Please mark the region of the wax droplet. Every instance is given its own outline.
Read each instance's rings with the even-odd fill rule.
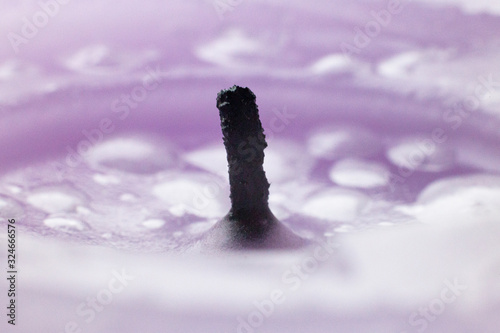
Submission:
[[[77,206],[76,209],[76,211],[78,214],[86,216],[91,214],[91,210],[86,207],[81,206]]]
[[[68,231],[66,232],[75,231],[81,231],[85,229],[84,224],[80,221],[76,219],[63,217],[49,217],[44,220],[43,223],[48,227],[62,231]]]
[[[13,194],[20,194],[22,192],[22,188],[16,185],[7,185],[6,188]]]
[[[334,232],[339,233],[346,233],[350,232],[354,230],[354,227],[350,225],[344,225],[334,228]]]
[[[489,222],[498,223],[500,214],[500,177],[489,175],[475,175],[458,177],[436,181],[430,185],[420,194],[416,204],[410,212],[419,220],[425,223],[434,224],[439,224],[476,223]]]
[[[182,236],[183,236],[184,232],[180,231],[177,231],[172,234],[174,238],[178,238]]]
[[[18,218],[18,219],[25,215],[25,209],[23,209],[21,205],[15,200],[9,197],[6,197],[0,196],[0,217],[6,219],[10,219],[14,217]]]
[[[162,219],[149,219],[142,222],[142,225],[148,229],[158,229],[165,225],[165,221]]]
[[[308,141],[308,149],[311,155],[315,157],[330,160],[349,157],[364,157],[373,156],[379,153],[382,149],[381,140],[370,131],[360,127],[356,127],[348,125],[343,125],[330,128],[321,128],[312,134]]]
[[[330,189],[316,194],[307,200],[302,208],[301,212],[306,215],[322,219],[333,221],[353,221],[358,217],[362,209],[367,205],[368,201],[366,196],[358,192],[339,189]]]
[[[227,173],[227,166],[226,153],[223,146],[216,144],[212,145],[206,146],[190,152],[184,155],[184,159],[190,163],[200,168],[221,176],[226,177]]]
[[[97,183],[101,185],[115,185],[120,183],[122,181],[117,176],[108,174],[94,174],[93,176],[93,180]]]
[[[126,202],[132,202],[136,200],[137,199],[136,196],[130,193],[125,193],[120,195],[120,200]]]
[[[36,191],[27,196],[27,202],[33,206],[45,212],[49,213],[68,212],[74,210],[79,205],[83,203],[82,195],[73,190],[58,188],[44,188]]]
[[[455,156],[453,151],[444,144],[439,145],[428,139],[417,137],[409,137],[401,140],[389,148],[387,152],[387,158],[396,166],[409,170],[416,170],[428,172],[440,172],[448,169],[452,167],[455,161]]]
[[[175,215],[180,216],[188,213],[203,217],[211,218],[215,217],[222,216],[228,207],[222,200],[227,194],[227,184],[216,177],[212,177],[204,174],[190,173],[184,173],[182,174],[176,174],[161,182],[153,187],[153,194],[160,199],[169,205],[168,209]]]
[[[85,156],[86,160],[95,168],[103,168],[114,169],[131,173],[146,174],[158,172],[169,168],[176,162],[172,152],[158,149],[153,143],[145,140],[134,138],[119,138],[104,142],[92,148]],[[104,179],[101,177],[97,179],[108,183],[110,179]]]
[[[331,180],[341,186],[363,188],[368,189],[387,185],[389,178],[389,171],[383,166],[377,163],[351,159],[347,159],[337,162],[331,169],[329,175]]]

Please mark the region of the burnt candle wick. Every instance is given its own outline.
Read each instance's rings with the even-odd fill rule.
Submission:
[[[285,248],[302,246],[304,240],[296,235],[278,221],[269,208],[268,203],[270,185],[267,179],[263,168],[264,158],[264,150],[267,146],[264,131],[260,120],[255,94],[248,88],[236,86],[220,91],[217,96],[217,107],[219,111],[223,141],[226,150],[229,174],[231,208],[228,214],[214,226],[208,242],[213,245],[225,248]]]
[[[251,89],[234,86],[220,92],[217,97],[217,107],[219,111],[224,145],[226,150],[229,169],[230,195],[232,205],[230,215],[235,221],[245,222],[250,227],[254,224],[250,222],[267,215],[268,211],[269,184],[263,169],[264,155],[264,150],[267,146],[263,129],[259,117],[258,107],[255,102],[256,98]],[[253,226],[255,231],[258,226]]]

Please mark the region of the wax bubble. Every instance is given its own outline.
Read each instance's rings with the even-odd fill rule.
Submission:
[[[101,185],[115,185],[120,183],[121,182],[120,178],[115,175],[103,174],[94,174],[93,176],[93,180],[97,183]]]
[[[421,137],[415,136],[417,137],[406,137],[391,145],[391,146],[387,151],[387,157],[394,165],[407,170],[416,170],[430,172],[438,172],[446,170],[453,166],[455,160],[455,156],[453,150],[443,143],[441,144],[435,142],[428,138]]]
[[[332,181],[340,185],[348,187],[371,188],[387,185],[389,178],[389,172],[383,165],[376,163],[352,159],[346,159],[338,162],[331,168],[329,175]]]
[[[415,206],[409,210],[419,220],[425,223],[434,224],[446,224],[475,223],[489,222],[498,223],[500,214],[500,177],[486,174],[482,175],[464,176],[441,180],[436,181],[430,185],[421,193]]]
[[[219,143],[215,144],[212,144],[189,152],[184,155],[184,159],[191,164],[203,169],[219,175],[223,177],[227,177],[228,171],[226,152],[223,145]]]
[[[334,221],[341,221],[345,222],[355,220],[359,215],[361,211],[367,204],[368,200],[366,196],[358,192],[339,189],[331,189],[316,194],[307,200],[306,201],[301,210],[303,214],[322,219]]]
[[[147,140],[136,138],[116,138],[104,142],[92,147],[85,155],[85,157],[89,164],[95,168],[101,167],[102,168],[112,169],[139,174],[148,174],[158,172],[169,168],[174,165],[175,159],[172,152],[162,149]],[[100,175],[97,180],[116,183],[117,179],[108,177],[104,178]]]
[[[345,125],[328,128],[323,128],[318,130],[312,134],[308,141],[308,152],[315,157],[330,160],[347,157],[360,157],[373,156],[380,152],[382,148],[380,139],[370,131],[364,128]]]
[[[216,176],[212,177],[204,174],[188,173],[182,173],[184,174],[174,175],[168,179],[156,184],[153,188],[153,194],[170,206],[166,207],[173,209],[179,217],[187,213],[209,218],[214,217],[222,217],[229,209],[228,188],[226,183]]]
[[[66,212],[74,210],[79,205],[84,204],[83,196],[75,190],[65,188],[53,187],[46,187],[44,188],[35,190],[27,197],[26,201],[33,206],[45,212],[50,213]]]
[[[165,225],[165,220],[156,218],[152,219],[149,219],[142,222],[142,225],[148,229],[158,229]]]
[[[57,230],[70,232],[71,231],[83,231],[85,228],[84,223],[81,221],[73,218],[61,217],[48,217],[50,218],[46,218],[43,222],[46,226],[53,229],[57,229]]]

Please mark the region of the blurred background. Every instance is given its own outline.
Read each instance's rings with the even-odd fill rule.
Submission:
[[[500,327],[500,256],[498,250],[500,210],[500,62],[500,5],[484,0],[344,1],[244,0],[138,1],[50,0],[9,2],[0,0],[0,211],[2,245],[7,241],[7,219],[16,218],[18,243],[18,325],[14,328],[2,319],[2,332],[160,332],[475,332],[496,333]],[[218,92],[235,84],[248,87],[255,93],[267,139],[265,170],[271,184],[270,206],[277,217],[296,233],[316,244],[298,251],[201,254],[200,239],[229,209],[227,166],[215,101]],[[7,244],[0,252],[1,262],[7,262]],[[9,288],[2,277],[2,294]]]

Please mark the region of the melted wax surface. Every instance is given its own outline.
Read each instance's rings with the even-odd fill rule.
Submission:
[[[0,199],[1,239],[7,241],[7,218],[17,220],[19,288],[17,328],[19,332],[62,332],[73,324],[84,332],[418,332],[473,332],[496,333],[500,330],[500,103],[500,6],[490,1],[450,0],[405,2],[397,13],[381,18],[380,11],[389,10],[387,1],[243,1],[239,2],[195,1],[103,2],[91,1],[63,4],[34,35],[15,47],[4,37],[0,51]],[[265,151],[265,172],[271,184],[270,206],[275,215],[295,233],[310,240],[312,245],[299,250],[198,253],[198,241],[229,209],[227,165],[215,103],[216,92],[236,84],[254,90],[269,146]],[[43,10],[37,1],[2,3],[1,35],[22,32],[24,20]],[[127,277],[120,292],[110,292],[110,282],[125,271]],[[258,310],[277,293],[283,295],[268,310]],[[98,300],[99,312],[86,305],[90,297]],[[0,252],[2,263],[7,261],[6,248]],[[5,318],[0,325],[8,329]]]

